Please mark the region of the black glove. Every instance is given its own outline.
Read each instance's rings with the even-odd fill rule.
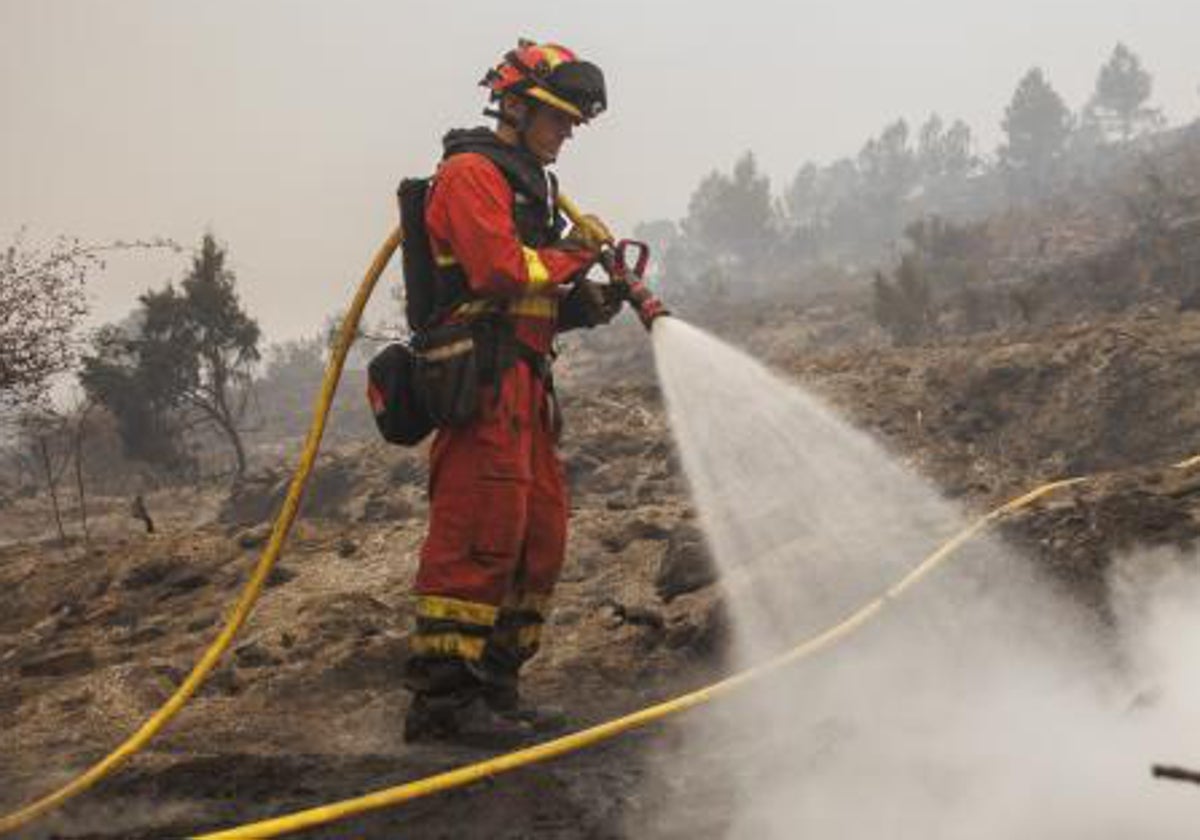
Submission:
[[[609,283],[594,283],[582,275],[572,285],[570,290],[560,303],[558,321],[558,327],[560,331],[583,327],[590,328],[610,322],[619,311],[623,301],[623,295],[620,289]]]

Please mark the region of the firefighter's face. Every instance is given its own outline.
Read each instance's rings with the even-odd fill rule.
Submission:
[[[544,164],[550,164],[555,162],[565,141],[573,136],[574,120],[571,116],[553,107],[538,105],[529,108],[524,137],[526,147]]]

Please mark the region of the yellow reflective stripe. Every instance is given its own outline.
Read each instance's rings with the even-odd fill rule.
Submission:
[[[416,607],[416,615],[422,618],[455,620],[464,623],[490,627],[495,623],[498,611],[496,607],[484,603],[472,602],[444,596],[423,595],[418,597]]]
[[[522,246],[522,253],[524,257],[528,276],[528,285],[531,292],[545,288],[550,282],[550,275],[548,269],[535,249]]]
[[[511,314],[523,317],[550,319],[555,318],[557,313],[557,301],[552,298],[541,296],[528,296],[514,300],[508,310]]]
[[[440,347],[431,350],[418,353],[419,357],[425,360],[432,361],[440,361],[469,352],[473,349],[474,345],[473,338],[468,338]]]
[[[466,317],[488,313],[498,310],[499,305],[491,300],[481,299],[464,303],[455,308],[455,315]]]
[[[459,264],[453,254],[437,254],[435,257],[436,266],[441,267],[449,267]]]
[[[526,90],[525,94],[541,101],[570,115],[581,122],[586,122],[586,118],[578,107],[563,99],[553,94],[544,88],[537,86],[533,86]]]
[[[418,656],[447,656],[476,661],[482,658],[486,642],[486,638],[460,633],[441,633],[437,634],[414,634],[410,640],[410,652]]]
[[[554,319],[557,314],[557,302],[555,298],[539,295],[529,295],[512,300],[507,310],[507,314],[524,317]],[[502,305],[495,299],[469,301],[455,308],[455,315],[464,319],[488,313],[500,311]]]

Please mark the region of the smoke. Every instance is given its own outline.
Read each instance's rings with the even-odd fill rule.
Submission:
[[[1151,763],[1200,761],[1200,674],[1192,640],[1200,639],[1200,578],[1180,572],[1194,557],[1130,555],[1114,565],[1115,627],[1102,623],[997,540],[976,540],[864,628],[833,648],[749,687],[725,709],[690,720],[685,744],[661,761],[663,774],[687,766],[700,785],[679,785],[643,836],[678,836],[675,827],[708,808],[706,836],[777,838],[808,836],[850,838],[1191,837],[1200,790],[1150,778]],[[762,660],[842,618],[879,594],[969,520],[868,436],[846,424],[816,398],[773,375],[750,357],[681,322],[664,318],[654,330],[659,372],[686,473],[730,600],[739,668]],[[717,814],[713,790],[733,786]]]

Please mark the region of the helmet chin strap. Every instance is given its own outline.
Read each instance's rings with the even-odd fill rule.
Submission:
[[[483,110],[484,116],[493,118],[515,130],[519,143],[519,147],[533,154],[533,152],[526,139],[526,133],[528,129],[533,108],[536,107],[536,103],[528,102],[524,118],[519,119],[505,112],[500,107],[488,107]]]

